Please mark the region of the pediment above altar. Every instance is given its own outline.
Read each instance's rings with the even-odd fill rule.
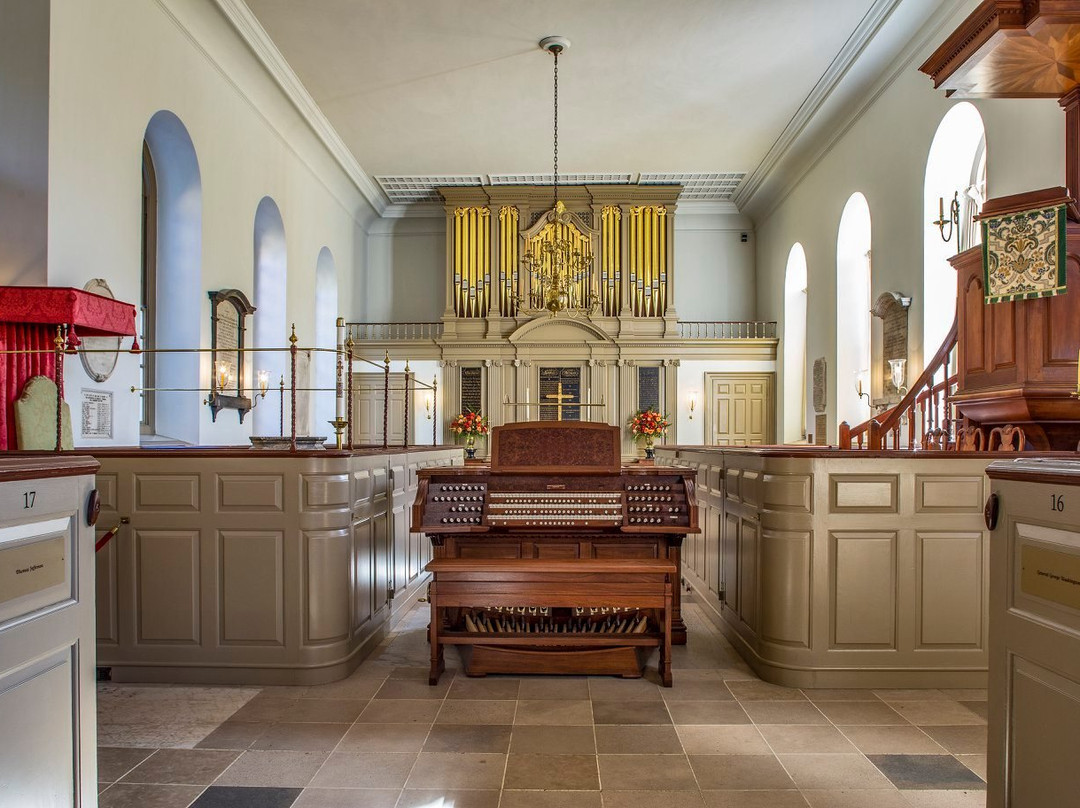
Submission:
[[[511,343],[579,343],[612,342],[604,332],[587,320],[569,319],[571,318],[541,316],[524,324],[514,331],[508,338]]]

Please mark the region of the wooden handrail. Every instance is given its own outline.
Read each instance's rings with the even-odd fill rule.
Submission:
[[[901,419],[905,414],[912,415],[916,405],[927,401],[935,396],[937,392],[948,390],[950,385],[955,382],[956,376],[949,377],[937,384],[933,384],[933,377],[945,365],[958,337],[958,320],[954,316],[954,320],[944,340],[921,374],[898,404],[878,416],[852,427],[845,422],[840,423],[838,445],[843,449],[851,449],[853,440],[857,440],[861,449],[863,433],[867,435],[867,449],[882,449],[882,437],[899,428]],[[909,424],[913,423],[909,416]]]

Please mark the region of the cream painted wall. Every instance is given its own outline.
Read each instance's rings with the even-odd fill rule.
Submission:
[[[678,206],[675,217],[674,261],[676,270],[675,287],[675,306],[680,319],[693,321],[750,320],[755,318],[756,299],[755,276],[755,243],[753,222],[747,217],[739,214],[697,213],[694,202]],[[748,242],[742,243],[740,239],[745,232]]]
[[[778,363],[771,361],[744,361],[722,360],[708,361],[683,359],[678,369],[677,413],[666,413],[676,428],[674,435],[669,435],[668,441],[685,445],[703,445],[705,438],[705,398],[708,392],[705,382],[705,373],[776,373]],[[696,403],[692,419],[688,403],[691,392],[695,394]],[[779,397],[780,392],[773,392]]]
[[[446,225],[445,216],[440,209],[437,216],[378,220],[370,227],[368,271],[365,284],[357,286],[353,309],[359,320],[371,322],[436,322],[443,316],[446,300]]]
[[[913,296],[909,325],[909,380],[921,373],[923,359],[939,346],[922,346],[922,310],[923,178],[930,145],[939,122],[952,104],[917,68],[929,53],[921,53],[900,69],[898,75],[772,210],[759,217],[757,229],[757,317],[768,320],[784,320],[784,268],[794,241],[804,244],[808,270],[808,366],[819,356],[828,358],[828,442],[836,443],[836,248],[837,230],[844,205],[852,193],[860,190],[868,199],[873,227],[873,271],[871,301],[887,290]],[[988,145],[988,193],[992,197],[1063,184],[1064,118],[1055,100],[989,100],[976,102],[986,125]],[[943,28],[953,30],[965,16],[960,13]],[[782,424],[787,403],[781,399],[778,419]]]
[[[170,109],[182,120],[196,148],[202,180],[201,343],[210,346],[209,290],[236,287],[253,296],[253,222],[258,201],[267,194],[279,204],[287,237],[287,322],[295,322],[301,347],[314,344],[314,273],[320,249],[329,246],[336,262],[340,302],[354,300],[353,280],[367,262],[366,226],[376,214],[342,169],[210,0],[94,0],[52,0],[49,153],[49,285],[82,286],[90,277],[105,277],[119,299],[137,303],[139,293],[141,146],[146,124],[157,110]],[[78,360],[66,362],[67,397],[76,416],[75,444],[88,446],[100,443],[79,439],[80,388],[114,392],[115,415],[114,439],[103,443],[138,444],[138,401],[128,388],[139,383],[136,359],[124,354],[109,382],[98,386],[85,376]],[[242,427],[233,411],[224,411],[212,425],[208,408],[201,407],[198,441],[206,445],[247,443],[251,418]],[[200,386],[209,383],[209,357],[203,357]]]

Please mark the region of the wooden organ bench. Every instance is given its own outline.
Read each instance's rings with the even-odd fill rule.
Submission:
[[[429,589],[431,665],[429,683],[435,686],[444,668],[443,648],[448,644],[467,646],[467,673],[473,676],[494,673],[557,673],[610,674],[637,679],[651,648],[660,647],[658,670],[663,685],[672,685],[671,662],[672,598],[678,585],[676,566],[667,560],[599,559],[565,561],[534,559],[452,559],[431,560],[426,568],[434,576]]]
[[[413,515],[413,531],[425,533],[432,543],[434,559],[427,569],[433,573],[432,632],[433,655],[446,643],[463,644],[468,675],[500,672],[640,675],[643,649],[687,642],[680,609],[680,550],[685,534],[699,532],[692,470],[643,464],[621,465],[620,427],[592,422],[527,422],[500,426],[493,429],[491,465],[421,469]],[[433,656],[432,679],[437,679],[441,660]],[[663,608],[664,587],[670,587],[670,607]],[[671,664],[665,649],[664,664]]]

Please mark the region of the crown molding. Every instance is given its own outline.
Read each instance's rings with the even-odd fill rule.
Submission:
[[[679,215],[687,214],[694,215],[737,214],[741,212],[735,202],[728,200],[678,200],[678,211]]]
[[[244,0],[214,0],[216,5],[298,112],[367,201],[380,216],[384,215],[389,203],[377,184],[368,176],[292,69]]]
[[[794,144],[862,54],[867,46],[903,0],[876,0],[800,106],[792,118],[756,168],[748,175],[733,197],[735,203],[741,210],[748,207],[762,184],[789,152]]]

